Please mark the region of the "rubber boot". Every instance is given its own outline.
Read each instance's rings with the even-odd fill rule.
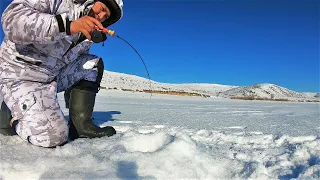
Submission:
[[[10,121],[12,118],[10,109],[9,109],[5,103],[6,102],[2,102],[1,106],[0,115],[0,134],[2,134],[8,136],[16,135],[16,133],[12,127],[10,125]]]
[[[69,108],[69,101],[70,103],[69,99],[70,101],[70,96],[71,88],[67,88],[69,89],[65,90],[64,95],[65,102],[65,106],[68,110]]]
[[[111,136],[117,133],[114,128],[109,126],[102,128],[95,125],[92,120],[92,115],[95,103],[96,93],[86,90],[81,90],[73,87],[70,94],[69,111],[69,118],[70,116],[69,125],[70,125],[69,130],[70,134],[68,139],[73,140],[77,138],[93,138],[107,136]]]

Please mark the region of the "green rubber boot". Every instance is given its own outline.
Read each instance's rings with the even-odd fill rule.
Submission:
[[[86,90],[82,90],[75,88],[73,88],[70,93],[69,108],[69,118],[70,116],[69,125],[69,139],[72,140],[79,138],[93,138],[107,136],[111,136],[117,133],[114,128],[110,126],[105,127],[101,128],[95,125],[92,120],[92,115],[95,103],[96,93]]]
[[[10,125],[10,121],[12,118],[10,109],[9,109],[5,103],[6,102],[2,102],[1,106],[0,115],[0,134],[2,134],[8,136],[16,135],[16,133],[12,127]]]

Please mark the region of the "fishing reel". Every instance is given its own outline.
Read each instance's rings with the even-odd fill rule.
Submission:
[[[106,36],[107,34],[113,37],[114,35],[115,37],[115,31],[110,30],[106,28],[105,28],[101,30],[97,29],[95,29],[91,35],[91,39],[94,43],[98,43],[103,42],[106,40],[107,40],[107,36]]]
[[[103,42],[107,40],[107,35],[101,31],[97,30],[94,30],[91,35],[91,39],[94,43],[98,43]]]

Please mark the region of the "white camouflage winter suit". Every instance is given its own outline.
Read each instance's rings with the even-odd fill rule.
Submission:
[[[2,16],[2,25],[5,36],[0,49],[0,78],[1,92],[7,105],[11,111],[14,120],[19,120],[16,128],[16,132],[22,139],[27,140],[33,144],[44,147],[51,147],[59,145],[67,141],[68,135],[68,129],[67,122],[59,106],[57,98],[57,92],[63,91],[80,80],[84,79],[90,81],[95,81],[97,76],[97,69],[95,66],[99,59],[97,56],[88,54],[92,42],[86,40],[75,46],[71,45],[77,42],[79,34],[68,36],[65,31],[67,18],[71,21],[79,18],[81,14],[87,14],[93,4],[93,0],[89,0],[84,4],[76,4],[71,0],[15,0],[7,7]],[[57,19],[57,14],[60,18],[60,23]]]

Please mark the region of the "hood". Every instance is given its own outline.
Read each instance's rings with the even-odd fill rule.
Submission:
[[[123,1],[121,0],[94,0],[96,1],[94,2],[99,1],[103,3],[108,7],[111,12],[111,14],[109,18],[103,22],[102,23],[103,26],[106,27],[107,27],[115,23],[121,19],[123,15]]]

